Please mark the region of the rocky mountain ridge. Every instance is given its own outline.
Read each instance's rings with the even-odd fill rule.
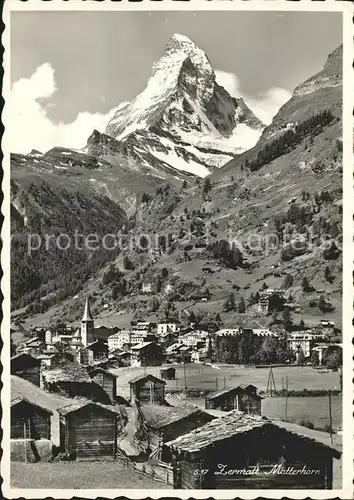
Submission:
[[[209,60],[204,51],[199,48],[187,37],[175,34],[169,40],[164,54],[158,62],[154,64],[151,76],[144,91],[131,101],[118,109],[106,127],[106,133],[128,145],[133,141],[135,148],[149,148],[152,154],[157,155],[162,154],[165,161],[178,168],[182,168],[183,162],[186,170],[203,177],[215,167],[219,167],[231,158],[245,149],[242,143],[242,131],[251,130],[256,140],[265,126],[247,106],[243,100],[232,97],[225,89],[217,84],[214,71]],[[219,151],[206,157],[202,150],[210,150]],[[163,144],[163,152],[156,149],[156,140]],[[205,168],[200,168],[194,163],[201,163]],[[140,137],[139,130],[144,130],[144,135]]]

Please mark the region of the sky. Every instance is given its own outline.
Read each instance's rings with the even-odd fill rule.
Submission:
[[[34,148],[43,152],[57,145],[76,148],[82,148],[94,128],[103,132],[109,119],[120,104],[130,100],[145,88],[153,65],[162,55],[169,38],[175,33],[186,35],[207,53],[216,74],[217,82],[222,85],[235,97],[244,97],[246,102],[265,123],[269,123],[281,105],[289,99],[294,88],[322,68],[329,53],[342,43],[342,15],[334,12],[185,12],[149,11],[131,12],[45,12],[11,12],[11,90],[10,107],[11,113],[10,138],[12,151],[25,153]]]

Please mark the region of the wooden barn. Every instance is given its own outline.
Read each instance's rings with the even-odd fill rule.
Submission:
[[[151,458],[155,458],[167,462],[171,462],[172,457],[171,450],[165,446],[165,443],[202,426],[207,423],[213,420],[215,417],[207,413],[195,406],[180,406],[176,407],[170,406],[148,405],[141,406],[140,413],[142,417],[144,425],[140,427],[136,437],[141,439],[140,443],[144,449],[148,451]]]
[[[40,385],[40,373],[41,361],[35,358],[28,354],[18,354],[12,357],[10,361],[11,370],[11,374],[21,377],[38,386]]]
[[[164,358],[163,354],[163,350],[161,346],[155,342],[141,342],[131,348],[131,366],[135,367],[152,366],[160,366],[162,363]]]
[[[71,398],[78,397],[82,397],[87,399],[105,404],[110,404],[111,400],[110,397],[101,385],[92,380],[84,367],[77,363],[68,363],[59,368],[43,371],[42,374],[43,388],[48,391],[60,394]]]
[[[51,435],[50,422],[52,411],[39,405],[29,401],[22,397],[16,397],[11,402],[11,439],[32,439],[36,440],[43,439],[50,439]]]
[[[168,367],[166,368],[162,368],[160,371],[161,379],[170,380],[175,380],[175,376],[176,370],[174,367]]]
[[[11,402],[11,434],[10,449],[12,461],[37,462],[41,460],[51,460],[53,453],[53,444],[51,440],[51,418],[53,414],[51,410],[40,405],[29,401],[22,397],[16,397]]]
[[[94,382],[102,387],[109,397],[112,403],[116,400],[117,384],[117,377],[112,373],[102,368],[93,368],[88,372],[90,377]]]
[[[60,425],[62,449],[66,453],[73,459],[82,460],[113,460],[116,458],[117,442],[117,421],[121,412],[115,408],[88,401],[79,401],[57,410],[60,415]]]
[[[340,452],[329,446],[306,435],[307,429],[292,425],[287,427],[285,423],[272,421],[260,416],[247,414],[234,410],[204,426],[167,443],[173,454],[174,474],[174,489],[332,489],[333,458],[340,458]],[[298,430],[304,429],[304,434]],[[301,470],[301,473],[291,472]],[[202,475],[197,472],[203,470]]]
[[[166,382],[150,374],[139,376],[129,381],[130,387],[130,400],[133,401],[137,400],[141,404],[146,404],[165,405],[165,399],[164,390]]]
[[[261,403],[263,398],[257,394],[257,388],[249,383],[249,385],[243,384],[231,388],[227,388],[208,394],[205,399],[205,408],[226,411],[237,409],[246,413],[261,415]]]
[[[75,401],[57,394],[48,392],[20,377],[11,375],[11,395],[12,399],[18,398],[27,400],[31,403],[51,411],[52,415],[50,417],[51,422],[50,429],[50,438],[55,448],[60,448],[59,416],[57,409]]]

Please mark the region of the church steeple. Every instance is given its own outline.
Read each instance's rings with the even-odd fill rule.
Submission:
[[[85,347],[94,341],[94,322],[90,308],[89,300],[90,299],[86,298],[85,307],[83,317],[81,321],[81,337],[82,343]]]
[[[86,299],[84,313],[82,320],[83,321],[93,321],[92,313],[91,312],[89,302],[88,296]]]

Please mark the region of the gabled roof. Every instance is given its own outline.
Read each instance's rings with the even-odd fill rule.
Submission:
[[[152,342],[142,342],[137,344],[132,347],[131,346],[131,350],[139,350],[144,348],[147,347],[147,346],[152,344]]]
[[[215,399],[221,396],[231,392],[238,392],[243,393],[247,392],[248,387],[249,388],[253,388],[257,389],[256,387],[250,384],[240,384],[240,385],[222,389],[208,394],[205,399]],[[256,396],[260,399],[264,399],[259,396]]]
[[[237,410],[229,411],[225,416],[216,419],[198,428],[165,444],[176,450],[192,453],[199,452],[212,446],[216,443],[224,440],[229,439],[241,434],[246,434],[258,428],[277,428],[294,436],[302,440],[315,445],[330,453],[336,458],[340,458],[341,453],[335,449],[319,441],[300,432],[286,429],[283,425],[277,425],[277,422],[269,420],[265,417],[247,414]]]
[[[98,373],[102,373],[107,375],[111,377],[112,378],[116,379],[117,377],[116,375],[109,371],[104,369],[105,368],[96,367],[98,368],[94,368],[88,372],[89,376],[92,377]]]
[[[98,407],[104,410],[113,414],[121,414],[120,408],[116,408],[116,407],[86,400],[78,400],[78,401],[58,409],[58,413],[62,415],[67,415],[71,413],[75,412],[85,407],[91,406]]]
[[[26,353],[20,353],[11,357],[10,361],[11,367],[11,369],[20,369],[20,370],[25,368],[29,365],[34,366],[40,366],[41,362],[37,359],[30,355]]]
[[[89,300],[90,299],[86,298],[85,307],[83,316],[82,321],[93,321],[93,319],[92,314],[90,308]]]
[[[129,384],[134,384],[138,382],[146,379],[150,380],[154,380],[164,384],[166,384],[166,381],[151,374],[148,374],[144,375],[140,375],[134,378],[129,381]]]
[[[15,398],[27,399],[31,404],[36,404],[45,408],[49,409],[54,412],[59,408],[74,402],[74,400],[55,393],[51,393],[46,391],[26,380],[16,375],[11,375],[11,396]]]
[[[154,429],[160,429],[172,423],[180,421],[193,415],[195,416],[204,414],[207,420],[212,421],[215,417],[205,412],[198,407],[190,405],[188,406],[165,406],[150,404],[145,405],[142,405],[141,410],[147,425]]]
[[[53,413],[50,409],[44,406],[34,403],[23,397],[18,396],[18,397],[15,398],[11,400],[11,408],[16,406],[19,404],[24,403],[34,407],[38,408],[43,411],[47,412],[47,413],[52,415]]]
[[[59,368],[46,371],[43,372],[43,377],[46,382],[53,383],[63,382],[90,383],[92,382],[85,368],[77,363],[68,363]]]

